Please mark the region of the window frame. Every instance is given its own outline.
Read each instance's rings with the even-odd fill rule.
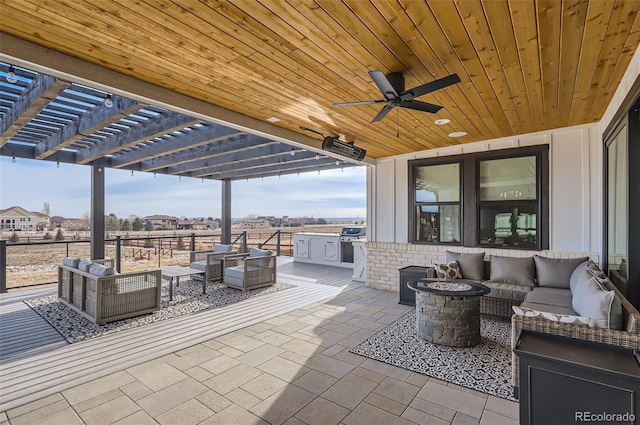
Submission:
[[[408,161],[409,196],[408,243],[435,245],[455,245],[468,247],[492,248],[522,250],[543,250],[549,248],[549,144],[531,146],[488,151],[413,160]],[[535,155],[536,159],[536,242],[534,247],[524,247],[487,244],[480,244],[480,161],[515,158]],[[460,163],[460,228],[461,242],[430,242],[417,240],[416,233],[416,210],[418,206],[426,204],[416,202],[415,198],[416,184],[415,178],[417,168],[424,166],[449,164]]]
[[[423,206],[458,206],[458,210],[460,227],[460,237],[463,238],[463,173],[463,164],[461,160],[452,160],[452,157],[443,157],[439,158],[435,158],[427,164],[417,165],[409,168],[410,180],[412,188],[410,191],[410,203],[413,208],[410,212],[410,226],[409,224],[410,239],[417,243],[445,245],[460,245],[460,242],[433,242],[417,240],[416,233],[417,226],[416,219],[416,212],[418,207]],[[458,201],[440,201],[432,202],[416,201],[416,195],[415,179],[417,169],[423,166],[454,165],[452,164],[458,164],[459,182],[460,191]]]

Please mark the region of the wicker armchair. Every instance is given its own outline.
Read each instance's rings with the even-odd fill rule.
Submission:
[[[272,285],[276,283],[276,255],[272,253],[265,253],[256,255],[256,251],[263,251],[252,249],[251,253],[228,255],[224,257],[223,266],[224,264],[223,282],[226,286],[244,291]]]
[[[228,251],[214,251],[210,250],[204,251],[190,251],[190,267],[196,269],[204,271],[205,281],[208,282],[222,281],[222,270],[223,272],[222,261],[226,255],[237,254],[237,251],[229,249]],[[199,280],[201,279],[201,275],[193,275],[191,279]],[[218,248],[223,245],[217,245]]]
[[[161,291],[162,279],[160,269],[98,276],[61,263],[58,267],[58,300],[97,324],[102,324],[157,311],[161,309]],[[92,262],[107,266],[113,263],[108,261],[97,260]]]

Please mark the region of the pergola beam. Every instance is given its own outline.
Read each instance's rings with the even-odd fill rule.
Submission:
[[[207,123],[199,127],[194,127],[189,131],[185,131],[178,135],[173,135],[162,140],[154,142],[133,151],[114,156],[112,163],[114,168],[124,168],[133,164],[180,153],[185,150],[199,147],[223,141],[233,137],[237,137],[246,134],[230,128],[211,123]]]
[[[100,129],[104,127],[103,123],[107,120],[136,104],[135,101],[119,96],[113,96],[113,107],[109,108],[103,103],[97,105],[84,113],[73,118],[68,125],[64,126],[61,130],[55,132],[41,142],[36,145],[36,159],[43,159],[54,154],[60,150],[69,146],[76,140],[75,137],[79,134],[88,134],[93,130]]]
[[[205,158],[190,162],[180,170],[176,167],[169,167],[168,172],[172,174],[189,173],[193,176],[202,177],[211,174],[211,170],[220,170],[244,168],[246,166],[250,166],[250,161],[257,160],[263,161],[269,159],[276,161],[280,157],[284,155],[290,156],[291,147],[287,145],[278,143],[271,143],[264,145],[259,145],[255,147],[241,150],[235,150],[225,154],[213,157]]]
[[[320,170],[332,168],[339,168],[344,166],[344,162],[336,165],[336,159],[325,157],[317,160],[313,159],[298,163],[291,162],[276,164],[266,165],[262,167],[256,167],[249,169],[241,169],[219,173],[210,174],[210,178],[218,180],[231,179],[233,180],[238,179],[253,178],[265,176],[275,176],[285,174],[292,174],[298,172],[302,172]]]
[[[8,140],[12,139],[18,132],[21,129],[39,113],[54,99],[72,84],[43,74],[38,74],[20,96],[0,123],[0,147],[4,146]]]
[[[77,163],[84,164],[93,161],[106,155],[112,154],[131,147],[145,141],[150,141],[157,137],[171,133],[171,132],[183,129],[188,126],[200,123],[202,121],[180,114],[169,112],[135,126],[131,126],[119,133],[108,136],[100,143],[96,143],[92,146],[78,151]]]
[[[152,159],[141,163],[140,171],[152,171],[172,167],[177,167],[183,164],[194,162],[207,158],[212,158],[232,152],[247,150],[257,146],[274,145],[278,142],[276,142],[257,136],[247,134],[242,136],[220,141],[193,149],[186,150],[174,155]]]

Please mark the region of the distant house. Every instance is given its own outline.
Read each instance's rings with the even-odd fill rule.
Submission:
[[[83,218],[66,218],[59,216],[54,216],[50,218],[51,227],[56,228],[61,228],[67,230],[90,230],[90,225],[87,219]]]
[[[145,222],[150,221],[153,225],[154,230],[178,230],[178,218],[166,215],[154,215],[150,216],[142,217],[142,221]]]
[[[194,225],[197,221],[190,219],[186,219],[182,220],[178,220],[177,225],[177,229],[180,230],[192,230],[194,229]]]
[[[0,230],[41,231],[48,229],[50,225],[50,218],[46,215],[40,212],[30,212],[19,206],[14,206],[9,208],[0,210]]]
[[[201,221],[196,221],[194,224],[194,230],[210,230],[217,229],[218,227],[218,223],[214,220],[203,220]]]
[[[198,218],[200,219],[186,219],[178,220],[177,225],[177,230],[210,230],[218,228],[218,223],[213,220],[207,220]]]
[[[237,227],[244,230],[253,229],[268,229],[272,226],[268,219],[264,218],[259,218],[257,219],[245,219],[237,223]]]

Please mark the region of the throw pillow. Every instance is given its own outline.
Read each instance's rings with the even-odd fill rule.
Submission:
[[[215,246],[214,244],[213,251],[214,253],[223,252],[229,252],[233,250],[233,245],[220,244],[216,244]]]
[[[106,267],[103,265],[95,263],[91,265],[89,269],[89,273],[93,275],[98,277],[102,277],[111,276],[117,274],[117,273],[114,268]]]
[[[532,257],[517,258],[515,257],[503,257],[491,256],[491,265],[490,280],[493,282],[522,285],[531,287],[535,286],[535,271],[534,262]]]
[[[459,253],[446,251],[446,262],[449,263],[453,261],[457,261],[463,278],[473,280],[477,280],[479,281],[484,280],[484,261],[485,253],[481,252],[472,254],[468,253]]]
[[[260,257],[273,255],[271,250],[266,250],[255,248],[251,248],[249,257]]]
[[[615,297],[614,291],[603,290],[603,289],[594,277],[585,283],[577,286],[572,298],[572,306],[575,311],[582,316],[590,317],[591,321],[589,326],[592,327],[611,329],[612,322],[611,317],[612,307]],[[617,320],[614,320],[612,324],[616,325]]]
[[[585,257],[570,259],[557,259],[542,257],[535,254],[534,258],[536,270],[536,274],[539,286],[546,287],[553,287],[557,288],[570,289],[570,280],[573,272],[577,266],[590,259]]]
[[[437,264],[436,266],[437,278],[442,279],[462,279],[462,274],[461,274],[459,265],[455,260],[447,264]]]
[[[561,314],[539,311],[519,306],[512,306],[513,311],[516,315],[530,317],[540,317],[551,321],[563,323],[567,323],[584,326],[588,326],[590,322],[590,318],[588,317],[578,316],[565,314]]]
[[[78,269],[85,272],[89,272],[90,267],[94,264],[92,261],[88,260],[80,260],[80,261],[78,264]]]
[[[610,321],[609,325],[611,329],[621,330],[623,327],[623,315],[621,302],[618,296],[614,291],[615,285],[602,273],[601,278],[596,272],[593,276],[599,284],[602,290],[614,292],[614,298],[611,305],[610,316]]]
[[[77,268],[80,261],[80,259],[79,258],[75,258],[67,257],[63,259],[63,265],[70,267]]]
[[[596,264],[589,260],[578,265],[571,275],[570,282],[570,290],[572,294],[575,292],[577,286],[588,282],[591,277],[606,277],[604,273],[599,268]]]

